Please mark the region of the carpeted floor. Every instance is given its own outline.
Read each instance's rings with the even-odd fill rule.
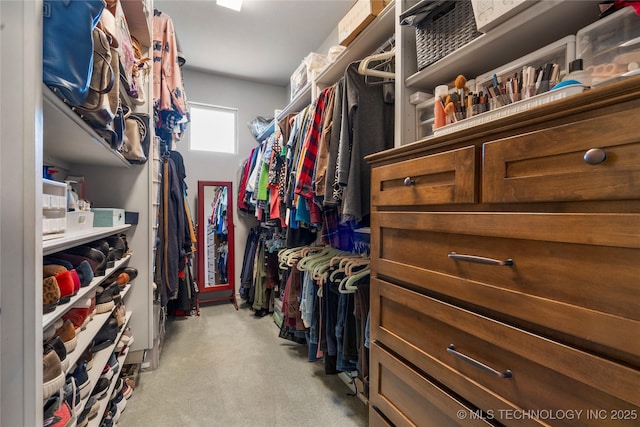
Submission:
[[[249,309],[235,310],[231,303],[202,306],[200,317],[168,318],[167,331],[158,369],[140,373],[137,386],[118,422],[120,427],[209,426],[337,427],[364,426],[368,424],[367,406],[356,397],[350,395],[351,391],[339,377],[325,375],[323,361],[308,363],[306,345],[300,345],[278,337],[278,329],[271,316],[255,317]]]

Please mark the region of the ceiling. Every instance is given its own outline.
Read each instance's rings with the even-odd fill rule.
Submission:
[[[241,12],[217,6],[215,0],[154,0],[154,7],[171,16],[181,48],[186,58],[185,68],[195,69],[229,77],[286,87],[292,74],[309,52],[318,50],[332,33],[337,30],[337,24],[348,11],[355,0],[244,0]]]

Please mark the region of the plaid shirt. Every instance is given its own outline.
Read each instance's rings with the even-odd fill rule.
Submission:
[[[318,98],[312,123],[305,139],[303,153],[304,153],[298,173],[298,178],[296,183],[295,194],[299,195],[307,199],[313,199],[314,194],[313,189],[313,178],[316,160],[324,118],[325,107],[331,92],[332,88],[328,87],[323,90]]]

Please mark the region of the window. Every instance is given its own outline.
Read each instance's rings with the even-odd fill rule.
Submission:
[[[190,103],[190,121],[189,125],[190,133],[190,149],[193,150],[235,154],[237,145],[237,109],[209,105],[196,103]]]

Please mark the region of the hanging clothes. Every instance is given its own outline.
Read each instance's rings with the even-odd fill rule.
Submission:
[[[153,91],[155,134],[159,137],[165,147],[170,150],[174,140],[180,139],[189,121],[188,106],[178,59],[179,52],[173,22],[169,15],[154,8],[153,22]]]

